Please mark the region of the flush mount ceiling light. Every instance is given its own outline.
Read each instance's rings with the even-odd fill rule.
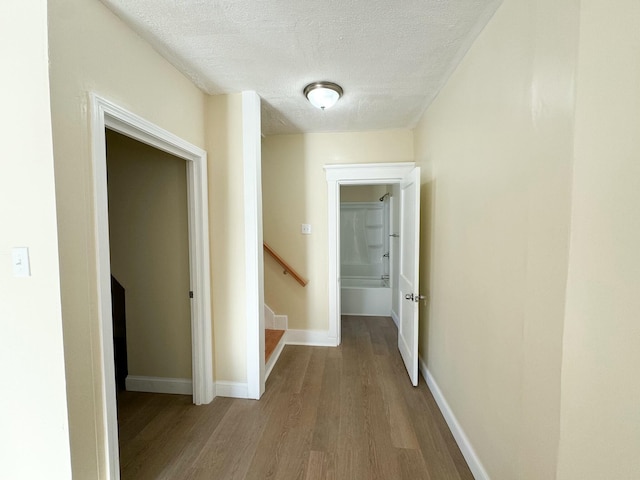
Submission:
[[[332,107],[343,94],[343,89],[337,84],[330,82],[323,81],[321,82],[315,82],[306,86],[303,91],[305,96],[314,107],[324,110]]]

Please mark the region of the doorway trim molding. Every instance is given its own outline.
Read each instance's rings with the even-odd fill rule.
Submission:
[[[255,91],[242,91],[243,178],[244,184],[245,289],[245,297],[247,328],[246,332],[247,364],[247,390],[246,397],[252,399],[260,399],[265,390],[266,371],[265,367],[264,318],[264,270],[263,247],[261,144],[261,115],[260,98]]]
[[[337,346],[341,344],[341,314],[340,291],[341,284],[340,269],[340,185],[349,185],[390,184],[399,183],[415,166],[414,162],[351,164],[329,165],[324,166],[328,188],[329,276],[328,280],[329,288],[329,329],[328,336],[331,343]]]
[[[190,283],[194,296],[191,306],[193,400],[196,405],[210,403],[215,396],[212,359],[213,354],[210,294],[211,290],[209,248],[207,169],[207,155],[205,151],[133,113],[94,93],[90,93],[91,118],[91,138],[93,173],[96,264],[98,287],[98,319],[100,328],[102,357],[102,370],[101,374],[103,427],[106,437],[107,478],[119,479],[118,428],[113,344],[112,339],[109,232],[105,129],[108,128],[185,160],[187,171]]]

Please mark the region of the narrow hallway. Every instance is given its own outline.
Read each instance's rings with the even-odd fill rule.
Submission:
[[[121,466],[123,479],[300,479],[398,479],[473,480],[472,476],[431,394],[422,380],[417,389],[411,386],[397,348],[397,329],[390,318],[345,316],[343,322],[342,344],[339,348],[286,346],[267,383],[266,393],[260,401],[217,398],[210,405],[197,407],[190,404],[190,397],[125,392],[120,401]]]

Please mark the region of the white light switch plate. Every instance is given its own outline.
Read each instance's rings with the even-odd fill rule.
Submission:
[[[27,247],[16,247],[12,249],[12,255],[13,273],[14,277],[30,277],[30,269],[28,249]]]
[[[311,225],[309,224],[302,224],[301,227],[301,233],[307,235],[311,234]]]

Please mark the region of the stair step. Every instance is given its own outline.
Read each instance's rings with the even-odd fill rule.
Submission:
[[[265,329],[265,362],[268,361],[286,330],[281,330]]]

